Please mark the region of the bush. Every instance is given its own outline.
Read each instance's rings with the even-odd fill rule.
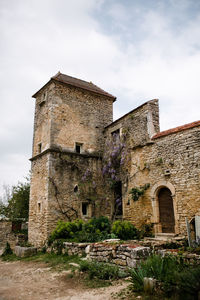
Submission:
[[[198,267],[191,267],[184,270],[180,273],[177,274],[177,281],[178,291],[181,297],[185,299],[191,299],[191,297],[193,297],[192,299],[198,299],[198,294],[200,291],[200,266],[196,266]]]
[[[70,222],[58,221],[58,223],[55,229],[51,234],[49,238],[48,242],[49,246],[53,241],[57,239],[71,239],[75,238],[77,232],[82,230],[83,222],[82,220],[76,220],[72,222]]]
[[[84,224],[83,229],[87,232],[96,232],[98,229],[98,232],[110,233],[111,229],[111,225],[110,221],[107,217],[101,216],[98,218],[94,218],[90,219],[87,223]]]
[[[145,237],[152,237],[154,236],[153,231],[153,224],[151,223],[146,223],[148,224],[143,224],[139,233],[139,238],[141,239]]]
[[[115,221],[112,226],[112,233],[113,233],[119,238],[123,240],[133,239],[137,239],[138,237],[139,232],[138,231],[133,224],[132,224],[128,221]]]
[[[81,220],[77,220],[72,222],[69,222],[59,221],[55,229],[51,234],[48,241],[48,244],[51,245],[53,241],[57,240],[58,239],[63,239],[72,241],[77,242],[95,242],[100,241],[104,239],[109,238],[111,226],[110,220],[106,217],[101,216],[103,217],[89,219],[89,221],[85,223]]]
[[[89,279],[97,278],[103,280],[118,279],[125,276],[123,272],[121,271],[120,271],[119,267],[111,265],[105,263],[95,262],[82,261],[80,264],[80,271],[85,272],[89,273],[88,274]]]
[[[200,266],[192,267],[188,264],[184,264],[179,260],[175,257],[171,256],[162,257],[158,255],[153,255],[144,262],[136,269],[130,270],[131,280],[133,284],[133,289],[136,291],[144,291],[144,277],[152,278],[156,279],[159,283],[160,290],[169,296],[176,295],[178,298],[175,299],[197,299],[198,292],[200,291]]]

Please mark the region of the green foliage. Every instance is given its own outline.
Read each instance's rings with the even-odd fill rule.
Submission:
[[[12,255],[13,253],[12,249],[11,248],[9,243],[7,242],[4,250],[2,256]]]
[[[75,238],[77,232],[82,230],[83,222],[82,220],[77,220],[70,222],[58,221],[58,223],[55,229],[51,234],[48,241],[48,244],[51,245],[53,241],[54,241],[57,239],[71,239]]]
[[[80,271],[85,272],[89,273],[88,274],[89,279],[97,278],[103,280],[117,279],[121,278],[125,276],[124,272],[120,271],[119,267],[111,265],[110,265],[106,263],[95,262],[81,261],[80,266]]]
[[[136,239],[137,238],[139,233],[135,226],[128,221],[115,221],[112,226],[112,233],[113,233],[119,238],[123,240],[134,239]]]
[[[169,296],[177,294],[178,299],[195,299],[190,297],[190,296],[194,297],[197,296],[200,289],[200,266],[192,267],[187,264],[183,264],[183,262],[177,258],[172,256],[168,256],[162,257],[158,255],[153,255],[144,262],[136,269],[130,270],[131,279],[134,291],[143,291],[144,287],[144,277],[152,278],[156,279],[159,283],[160,288],[165,294]]]
[[[100,241],[102,240],[110,237],[111,224],[109,219],[106,217],[100,216],[102,217],[97,218],[93,218],[88,221],[84,223],[82,220],[78,220],[70,222],[59,221],[57,226],[53,232],[51,234],[48,241],[48,244],[51,245],[53,241],[57,240],[58,239],[63,239],[78,242],[93,242]]]
[[[95,232],[97,229],[100,232],[110,233],[111,228],[111,224],[109,219],[107,217],[101,216],[98,218],[93,218],[91,219],[83,225],[83,229],[87,232]]]
[[[61,255],[62,253],[63,248],[64,250],[64,246],[63,241],[64,243],[63,239],[56,239],[53,243],[52,248],[54,249],[54,253],[58,254],[56,255]]]
[[[18,185],[12,187],[11,192],[7,194],[6,199],[6,203],[0,202],[0,215],[2,215],[10,219],[10,220],[23,219],[28,220],[29,206],[29,201],[30,185],[29,178],[26,178],[26,182],[24,183],[19,182]]]
[[[198,292],[200,292],[200,266],[196,266],[198,267],[191,267],[183,271],[177,275],[177,282],[179,293],[184,296],[185,295],[196,296],[196,300],[198,296]]]
[[[145,237],[152,237],[154,236],[153,231],[153,224],[151,223],[146,223],[148,224],[143,224],[139,233],[139,238],[141,239]]]
[[[132,198],[134,201],[138,201],[140,197],[144,195],[145,192],[150,186],[149,182],[148,184],[146,184],[140,187],[132,188],[129,193],[130,194],[132,195]]]

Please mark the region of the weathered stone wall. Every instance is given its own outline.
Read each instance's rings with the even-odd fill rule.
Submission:
[[[49,196],[48,186],[49,182],[49,160],[50,154],[48,153],[38,157],[32,161],[32,165],[31,186],[30,191],[29,214],[29,231],[28,229],[29,241],[30,243],[36,246],[42,245],[44,241],[44,238],[47,238],[47,218],[49,213],[49,202],[48,204]]]
[[[12,248],[13,247],[14,247],[16,241],[16,237],[15,233],[12,232],[12,222],[10,221],[0,220],[0,249],[4,248],[6,244],[6,242],[9,242]]]
[[[86,220],[92,217],[102,215],[110,217],[113,209],[112,205],[112,193],[109,188],[105,183],[102,176],[101,158],[77,153],[54,151],[53,150],[43,155],[42,154],[32,161],[32,172],[30,198],[29,225],[29,242],[36,246],[42,246],[52,231],[56,227],[58,220],[71,221],[78,218]],[[82,203],[87,204],[87,213],[84,215],[82,211]]]
[[[138,201],[133,201],[128,193],[124,196],[124,217],[132,222],[138,227],[145,223],[152,223],[157,224],[155,228],[157,232],[162,232],[159,215],[158,194],[160,188],[165,187],[169,188],[172,194],[173,200],[175,220],[175,233],[186,235],[185,216],[189,220],[195,216],[200,214],[200,133],[200,127],[195,127],[189,129],[155,139],[152,144],[147,145],[141,148],[135,148],[131,153],[131,168],[129,176],[128,191],[135,187],[139,187],[149,183],[150,187]]]
[[[97,176],[101,168],[101,160],[100,156],[104,146],[103,128],[112,122],[112,106],[113,100],[109,97],[66,85],[56,82],[49,82],[37,95],[35,111],[34,130],[31,185],[30,198],[29,227],[29,241],[36,246],[42,245],[45,241],[50,233],[55,227],[59,219],[69,220],[81,217],[85,219],[102,214],[110,216],[111,207],[109,195],[101,177]],[[82,178],[87,170],[93,174],[92,181],[87,178],[83,183]],[[82,202],[86,202],[88,212],[84,217],[82,214]],[[81,145],[81,154],[75,153],[75,148],[77,142]],[[79,191],[74,191],[76,186]]]
[[[51,134],[52,112],[52,103],[54,96],[54,89],[55,85],[56,84],[52,83],[46,87],[42,92],[38,94],[35,104],[34,128],[32,157],[49,148],[51,145],[50,132]],[[41,147],[39,146],[41,143]]]
[[[109,138],[112,132],[120,128],[120,135],[124,134],[128,136],[129,140],[128,139],[130,150],[134,147],[146,145],[146,143],[151,142],[150,138],[154,134],[159,130],[159,117],[158,104],[158,100],[154,99],[156,100],[151,100],[142,105],[120,118],[105,128],[105,132],[106,138]]]
[[[156,138],[152,138],[155,133],[159,130],[159,125],[158,104],[157,100],[152,100],[143,105],[124,116],[107,127],[105,133],[108,140],[111,136],[112,131],[119,129],[121,134],[126,133],[126,143],[128,150],[127,154],[128,158],[125,164],[121,168],[120,178],[122,182],[123,210],[123,218],[131,221],[135,226],[140,227],[146,223],[155,223],[155,232],[162,232],[162,226],[160,221],[158,197],[159,190],[163,187],[168,188],[171,192],[173,200],[175,223],[175,233],[185,235],[186,231],[185,216],[190,220],[196,215],[200,215],[200,127],[198,126]],[[151,185],[145,192],[143,196],[139,197],[139,201],[134,201],[130,194],[132,188],[140,188],[147,184]]]
[[[34,139],[33,156],[39,153],[39,144],[42,143],[42,151],[50,147],[55,147],[70,151],[75,151],[75,143],[83,144],[82,146],[81,153],[98,153],[103,150],[104,139],[103,136],[103,128],[112,122],[113,115],[112,106],[113,100],[108,97],[65,85],[58,83],[51,83],[38,94],[36,101],[34,132]]]
[[[75,243],[65,242],[63,252],[69,255],[82,255],[87,254],[87,259],[90,260],[94,260],[94,261],[111,263],[122,267],[126,267],[135,268],[140,262],[148,257],[152,252],[149,247],[144,247],[136,244],[132,244],[108,243],[104,242],[94,243]],[[51,251],[51,249],[48,250]]]
[[[75,153],[57,153],[55,152],[51,154],[49,166],[49,195],[48,208],[49,212],[48,217],[48,232],[50,233],[57,223],[58,219],[67,220],[65,221],[81,218],[85,220],[89,219],[94,216],[104,215],[110,217],[111,212],[110,199],[111,195],[109,190],[104,184],[101,172],[101,159],[94,156],[86,156]],[[88,211],[87,215],[83,215],[82,210],[82,203],[88,203]]]
[[[14,249],[15,245],[20,241],[21,235],[17,233],[12,231],[12,221],[2,219],[1,221],[0,219],[0,252],[2,252],[4,248],[5,247],[7,242],[9,243],[12,249]],[[27,223],[23,222],[22,225],[21,229],[27,229]]]

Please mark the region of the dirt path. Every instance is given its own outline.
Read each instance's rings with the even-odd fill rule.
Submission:
[[[70,279],[65,272],[67,271],[57,272],[48,267],[44,264],[33,262],[25,262],[21,261],[9,262],[4,262],[0,260],[0,300],[46,300],[44,299],[53,300],[106,300],[113,299],[112,294],[118,292],[127,286],[127,282],[119,282],[109,287],[94,289],[86,289],[80,281],[80,277],[76,276]]]

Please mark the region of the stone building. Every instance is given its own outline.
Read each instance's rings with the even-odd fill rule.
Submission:
[[[55,227],[59,219],[70,220],[77,218],[87,219],[96,216],[105,215],[111,218],[122,218],[130,221],[139,228],[146,223],[153,223],[155,233],[169,233],[186,235],[185,217],[191,219],[196,215],[200,215],[200,121],[192,123],[162,132],[159,129],[159,115],[158,100],[150,100],[117,120],[113,122],[113,103],[117,98],[91,83],[59,73],[53,77],[37,92],[33,96],[36,100],[34,127],[31,186],[30,197],[29,228],[29,242],[37,246],[41,246]]]

